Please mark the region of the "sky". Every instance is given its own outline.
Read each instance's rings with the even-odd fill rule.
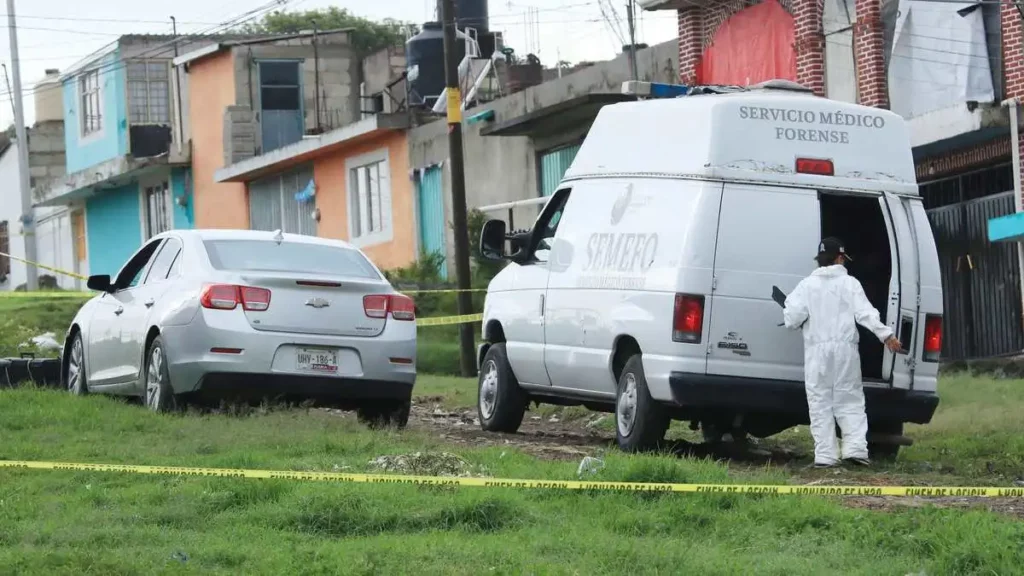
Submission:
[[[131,0],[101,0],[94,2],[75,0],[14,0],[26,124],[34,122],[34,97],[31,90],[48,68],[67,69],[84,57],[108,44],[124,33],[171,34],[170,16],[177,18],[179,33],[197,33],[267,5],[269,0],[176,0],[172,3]],[[621,32],[628,39],[625,0],[489,0],[491,29],[503,32],[507,44],[519,54],[536,53],[547,67],[561,60],[570,62],[606,60],[621,51],[621,42],[602,14],[601,4],[616,11]],[[303,10],[336,6],[370,19],[391,18],[419,23],[434,20],[435,0],[283,0],[283,10]],[[642,12],[637,8],[637,41],[652,45],[675,38],[678,31],[674,11]],[[0,71],[0,127],[13,124],[13,106],[10,92]],[[0,47],[0,59],[11,74],[10,36],[6,34]],[[8,34],[7,12],[4,8],[1,21]]]

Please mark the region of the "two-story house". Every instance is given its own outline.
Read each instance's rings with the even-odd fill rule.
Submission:
[[[193,224],[191,199],[193,186],[190,164],[189,125],[180,121],[189,115],[187,77],[173,73],[172,59],[179,51],[196,48],[212,41],[186,42],[179,37],[152,35],[125,35],[59,76],[63,104],[66,174],[37,192],[37,206],[67,206],[83,217],[77,225],[84,239],[82,274],[115,274],[128,257],[149,237],[172,228],[190,228]]]
[[[397,112],[407,97],[401,75],[405,67],[403,50],[392,48],[364,58],[350,44],[350,30],[329,30],[255,39],[225,41],[181,55],[173,62],[187,76],[191,101],[204,104],[195,106],[190,117],[194,178],[194,223],[197,227],[273,230],[341,239],[362,247],[377,264],[385,268],[406,265],[416,258],[415,228],[405,131],[409,124],[409,115]]]

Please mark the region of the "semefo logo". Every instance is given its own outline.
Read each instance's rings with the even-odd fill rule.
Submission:
[[[612,225],[617,225],[623,218],[629,207],[632,200],[633,192],[633,184],[631,183],[627,185],[626,189],[615,202],[612,208],[610,221]]]

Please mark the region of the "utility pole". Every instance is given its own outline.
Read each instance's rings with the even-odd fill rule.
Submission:
[[[635,7],[635,0],[629,0],[626,6],[630,41],[630,60],[632,80],[638,82],[638,70],[636,54],[635,21],[634,11]]]
[[[32,263],[37,262],[37,245],[30,182],[28,141],[25,126],[21,84],[16,21],[14,0],[7,0],[8,23],[13,81],[13,96],[15,111],[15,122],[19,167],[19,180],[22,210],[22,231],[24,242],[25,259]],[[26,263],[26,287],[29,292],[38,289],[38,272],[34,265]]]
[[[459,315],[467,315],[472,313],[469,246],[463,151],[461,99],[458,70],[459,65],[456,41],[456,28],[454,0],[438,0],[440,16],[443,28],[443,42],[445,61],[449,155],[451,175],[451,188],[457,283],[459,290],[457,300]],[[460,344],[460,362],[461,372],[464,377],[473,377],[476,372],[473,326],[462,322],[459,326]]]

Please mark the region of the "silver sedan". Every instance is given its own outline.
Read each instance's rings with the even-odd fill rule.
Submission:
[[[136,252],[113,279],[106,275],[89,277],[88,287],[101,293],[82,306],[66,334],[62,370],[64,386],[73,394],[97,393],[138,396],[155,412],[177,409],[185,396],[258,399],[281,397],[321,400],[357,411],[361,419],[372,424],[404,426],[408,419],[412,390],[416,377],[416,326],[413,300],[396,292],[383,275],[359,250],[341,241],[272,232],[230,230],[177,230],[157,235]]]

